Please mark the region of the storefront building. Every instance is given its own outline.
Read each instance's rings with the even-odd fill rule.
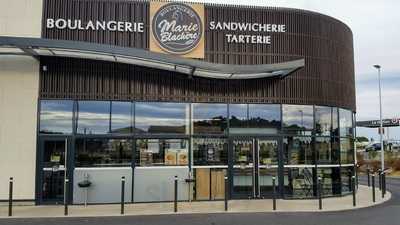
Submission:
[[[340,196],[350,192],[355,163],[354,148],[355,87],[352,32],[345,24],[333,18],[318,13],[296,9],[183,3],[158,1],[94,0],[69,1],[65,0],[22,1],[14,2],[9,0],[0,3],[0,133],[0,177],[3,182],[14,176],[17,199],[34,201],[38,204],[62,202],[64,197],[64,178],[69,178],[69,202],[74,203],[114,203],[119,201],[121,176],[126,178],[125,196],[128,202],[160,202],[173,200],[173,176],[178,176],[179,200],[222,200],[226,190],[233,199],[271,198],[272,194],[272,178],[276,177],[278,195],[282,198],[315,198],[317,178],[321,176],[324,196]],[[0,201],[7,198],[7,187],[3,185],[0,189]],[[87,191],[79,185],[86,181],[91,183]],[[224,183],[224,176],[228,177],[228,188]]]

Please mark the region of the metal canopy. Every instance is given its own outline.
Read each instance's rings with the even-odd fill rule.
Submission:
[[[26,55],[34,57],[42,56],[63,57],[97,60],[136,65],[181,73],[193,76],[220,79],[250,79],[274,77],[284,77],[305,66],[305,60],[303,59],[274,64],[245,65],[218,64],[192,59],[188,59],[172,55],[151,52],[147,50],[86,42],[59,40],[49,39],[0,36],[0,55]]]
[[[379,128],[380,126],[380,120],[372,120],[368,121],[357,121],[356,124],[357,127],[376,128]],[[400,118],[393,118],[391,119],[382,119],[382,123],[383,127],[393,127],[400,126]]]

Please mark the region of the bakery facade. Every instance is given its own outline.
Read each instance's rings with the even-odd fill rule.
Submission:
[[[0,200],[8,199],[8,179],[13,176],[15,198],[22,201],[33,201],[37,204],[53,204],[63,202],[65,190],[64,179],[68,179],[68,201],[74,204],[119,202],[122,176],[126,181],[125,195],[128,202],[155,202],[172,201],[174,196],[174,177],[178,176],[178,194],[181,201],[219,200],[224,198],[226,190],[232,199],[272,198],[273,180],[275,176],[278,196],[286,199],[317,198],[317,178],[321,178],[324,197],[350,194],[355,162],[354,142],[355,130],[355,93],[353,39],[350,28],[336,19],[318,13],[298,9],[190,3],[167,1],[99,0],[67,0],[15,1],[7,0],[0,3],[0,179]]]

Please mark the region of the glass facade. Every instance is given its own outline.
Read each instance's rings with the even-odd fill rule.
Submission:
[[[170,134],[188,134],[189,132],[188,121],[189,123],[189,105],[184,103],[159,103],[155,102],[151,103],[137,102],[135,105],[135,133]]]
[[[188,141],[184,139],[138,139],[136,142],[136,151],[135,156],[136,160],[135,165],[140,167],[163,166],[187,166],[189,162],[188,147]]]
[[[73,101],[63,100],[42,100],[40,103],[40,133],[45,134],[71,134],[73,130],[73,125],[72,121],[73,115]]]
[[[40,106],[39,138],[63,136],[71,136],[74,159],[74,167],[159,167],[174,166],[188,168],[194,178],[208,180],[209,184],[223,183],[223,177],[227,175],[232,183],[232,193],[239,197],[268,197],[272,189],[272,178],[276,177],[276,184],[280,185],[281,195],[286,198],[307,198],[316,197],[316,185],[317,177],[321,177],[323,184],[323,192],[325,196],[347,194],[350,189],[349,181],[353,173],[354,159],[354,128],[353,113],[349,110],[334,107],[301,105],[259,104],[184,103],[161,102],[97,101],[42,100]],[[221,187],[202,185],[193,194],[195,199],[219,199],[223,194]]]
[[[110,109],[111,102],[107,101],[78,101],[77,124],[77,133],[86,135],[89,134],[106,134],[110,132]]]
[[[130,166],[132,159],[132,141],[124,139],[93,139],[80,139],[76,140],[75,155],[75,167],[111,167]]]

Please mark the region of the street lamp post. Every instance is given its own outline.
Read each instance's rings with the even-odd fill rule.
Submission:
[[[382,103],[381,86],[381,66],[379,65],[374,65],[374,66],[378,71],[379,89],[379,96],[380,114],[380,136],[381,154],[381,170],[383,173],[384,169],[384,154],[383,137],[383,130],[382,113]]]

